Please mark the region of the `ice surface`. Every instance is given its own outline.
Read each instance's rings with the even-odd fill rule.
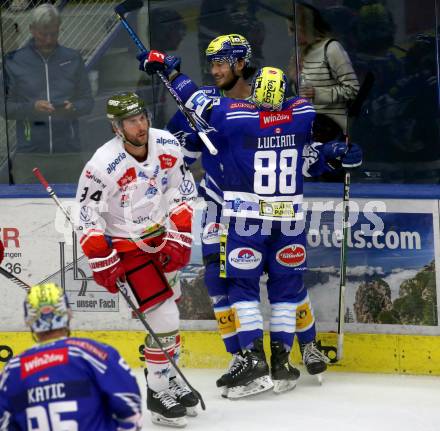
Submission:
[[[187,429],[210,431],[255,431],[259,430],[292,431],[298,430],[305,431],[335,430],[342,431],[439,431],[440,381],[440,377],[363,374],[328,372],[324,375],[323,385],[319,386],[316,378],[309,375],[300,367],[302,374],[297,386],[293,391],[279,395],[269,392],[234,401],[221,398],[219,390],[215,387],[215,380],[222,374],[223,370],[182,369],[190,382],[201,394],[207,406],[205,412],[200,409],[197,417],[188,419]],[[149,413],[145,412],[144,429],[167,429],[152,424]],[[136,374],[145,399],[145,379],[141,370],[135,370]]]

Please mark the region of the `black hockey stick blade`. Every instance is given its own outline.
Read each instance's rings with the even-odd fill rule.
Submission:
[[[370,71],[368,71],[361,86],[357,95],[353,102],[350,106],[348,110],[348,117],[355,118],[360,114],[361,108],[367,97],[374,83],[375,79],[374,74]]]
[[[118,15],[123,16],[127,13],[141,8],[143,5],[143,1],[141,0],[125,0],[125,1],[116,6],[114,10]]]
[[[31,286],[21,280],[6,270],[4,268],[0,267],[0,274],[4,276],[10,280],[14,283],[23,288],[26,290],[28,290],[32,287]]]

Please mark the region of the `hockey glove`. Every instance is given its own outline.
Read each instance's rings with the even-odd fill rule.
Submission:
[[[331,141],[324,144],[322,149],[325,161],[339,160],[342,162],[342,166],[346,168],[353,168],[362,165],[362,151],[359,145],[353,144],[347,146],[346,142],[340,141]]]
[[[192,242],[192,236],[190,233],[180,232],[172,230],[168,230],[164,239],[165,243],[159,253],[158,257],[163,266],[163,271],[166,273],[172,272],[183,268],[190,262]]]
[[[0,265],[4,257],[4,247],[2,241],[0,241]]]
[[[152,75],[159,71],[164,73],[168,77],[173,70],[180,71],[181,58],[179,57],[166,55],[166,54],[156,50],[152,50],[148,52],[143,52],[135,57],[140,61],[139,68],[140,70],[145,72],[150,75]]]
[[[118,288],[116,284],[117,280],[125,281],[125,271],[116,250],[113,249],[109,255],[105,257],[89,258],[89,264],[93,272],[93,277],[96,283],[106,288],[110,293],[118,293]]]
[[[349,145],[348,150],[345,154],[345,155],[341,157],[342,165],[345,168],[354,168],[359,166],[362,164],[363,154],[361,147],[359,145],[353,143],[353,144]]]

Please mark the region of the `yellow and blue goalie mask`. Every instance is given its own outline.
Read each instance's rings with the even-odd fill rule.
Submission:
[[[286,77],[282,70],[274,67],[263,67],[258,72],[253,80],[251,98],[254,103],[261,108],[266,110],[277,111],[281,109],[284,99],[287,81]]]
[[[65,328],[69,329],[69,324],[71,313],[67,298],[62,289],[53,283],[34,285],[28,292],[24,303],[25,317],[25,321],[34,333],[38,333]]]

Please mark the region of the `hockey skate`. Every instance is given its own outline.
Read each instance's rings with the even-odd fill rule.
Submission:
[[[293,389],[296,387],[297,381],[300,375],[300,371],[292,366],[289,361],[289,351],[285,350],[283,343],[277,341],[275,342],[271,342],[271,375],[274,386],[273,391],[276,393],[282,393]]]
[[[234,370],[230,372],[231,379],[227,385],[228,391],[227,397],[230,399],[236,399],[252,395],[272,389],[274,386],[269,374],[269,368],[265,358],[262,339],[255,340],[253,349],[245,352],[239,365]]]
[[[186,408],[172,397],[167,390],[156,392],[147,387],[147,409],[150,410],[152,422],[159,425],[163,425],[173,427],[184,427],[187,425],[186,412]]]
[[[174,378],[170,378],[168,391],[176,401],[186,408],[186,415],[193,417],[197,416],[197,411],[196,407],[199,401],[197,397],[194,394],[184,383],[179,381],[176,377],[172,377]]]
[[[309,374],[317,377],[319,383],[322,384],[322,374],[326,371],[329,360],[323,353],[319,350],[315,341],[310,342],[305,344],[300,344],[300,348],[303,360],[303,362],[306,367]]]
[[[227,398],[228,390],[228,385],[231,381],[232,376],[231,375],[240,365],[243,359],[243,356],[241,352],[233,354],[233,355],[228,368],[227,372],[220,377],[216,382],[216,386],[222,390],[221,396],[224,398]]]

